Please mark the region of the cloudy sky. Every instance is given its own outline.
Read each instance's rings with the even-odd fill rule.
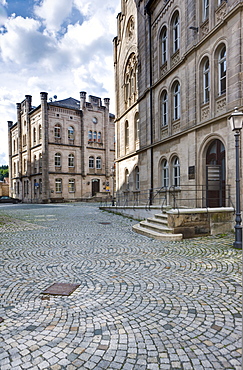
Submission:
[[[111,101],[111,110],[114,114],[114,85],[113,62],[113,46],[112,41],[116,34],[116,17],[120,10],[120,0],[0,0],[0,165],[8,164],[8,144],[7,121],[16,122],[16,103],[23,101],[26,95],[32,95],[32,102],[34,106],[40,105],[40,91],[48,92],[49,99],[57,94],[57,100],[71,97],[79,99],[79,91],[86,91],[88,95],[94,95],[104,98],[109,97]]]

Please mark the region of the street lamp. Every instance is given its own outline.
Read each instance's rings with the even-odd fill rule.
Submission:
[[[112,185],[112,206],[116,205],[115,204],[114,195],[114,185],[115,171],[115,165],[111,167],[112,177],[113,182]]]
[[[235,248],[240,249],[242,248],[242,224],[240,205],[240,168],[239,161],[240,163],[239,152],[239,143],[240,133],[242,128],[243,122],[243,112],[239,112],[237,107],[235,110],[231,115],[229,119],[231,125],[232,131],[234,131],[235,138],[235,142],[236,164],[236,206],[235,231],[235,240],[234,244],[233,244]]]

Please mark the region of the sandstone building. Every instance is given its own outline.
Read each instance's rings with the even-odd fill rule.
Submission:
[[[118,33],[114,41],[114,63],[115,67],[117,158],[116,166],[118,195],[122,193],[126,200],[149,198],[150,204],[154,204],[158,198],[167,205],[173,203],[180,207],[221,207],[235,205],[235,138],[227,119],[236,107],[243,111],[242,89],[243,71],[242,66],[243,34],[242,24],[243,16],[243,2],[238,0],[182,0],[121,0],[121,11],[117,16]],[[243,160],[243,147],[241,139],[240,176],[242,180]],[[243,201],[243,183],[241,189],[241,201]]]
[[[41,104],[36,107],[32,107],[32,97],[27,94],[22,102],[17,104],[17,123],[8,122],[9,134],[9,162],[10,184],[10,195],[19,198],[24,202],[72,201],[90,198],[96,195],[105,196],[112,195],[114,183],[114,175],[112,171],[114,167],[115,148],[114,137],[115,132],[114,117],[109,111],[109,99],[104,99],[104,105],[99,97],[89,95],[89,101],[86,101],[86,92],[80,92],[80,100],[70,98],[58,101],[48,101],[48,93],[40,92]]]

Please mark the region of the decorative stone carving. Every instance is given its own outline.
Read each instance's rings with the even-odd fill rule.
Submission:
[[[180,132],[180,120],[175,121],[172,125],[172,133],[175,134],[179,132]]]
[[[173,54],[171,59],[172,63],[171,64],[173,68],[180,60],[180,54],[179,50]]]
[[[168,69],[167,64],[167,62],[165,62],[161,67],[160,69],[161,73],[161,77],[165,75],[166,74]]]
[[[216,23],[218,23],[222,21],[225,17],[227,12],[227,2],[225,1],[224,0],[216,10],[215,13],[216,19]]]
[[[221,98],[219,98],[216,102],[216,113],[222,113],[226,111],[226,98],[225,96]]]
[[[209,30],[209,22],[208,20],[206,21],[202,24],[200,28],[201,28],[202,37],[208,34]]]
[[[201,107],[201,120],[203,121],[208,119],[209,117],[210,107],[209,109],[209,104],[206,104],[208,105],[203,105],[205,106]]]
[[[168,137],[168,126],[164,127],[162,127],[161,132],[161,139]]]

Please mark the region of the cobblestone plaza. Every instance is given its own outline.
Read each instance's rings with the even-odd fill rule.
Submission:
[[[0,206],[1,260],[1,303],[0,316],[3,320],[0,325],[0,370],[44,369],[61,370],[83,369],[162,370],[241,369],[241,252],[232,248],[234,238],[233,234],[171,242],[165,242],[151,239],[132,232],[132,225],[137,222],[121,216],[101,211],[97,204],[74,203],[70,204],[42,205],[26,204]],[[42,293],[54,283],[70,283],[79,285],[75,291],[67,297]]]

